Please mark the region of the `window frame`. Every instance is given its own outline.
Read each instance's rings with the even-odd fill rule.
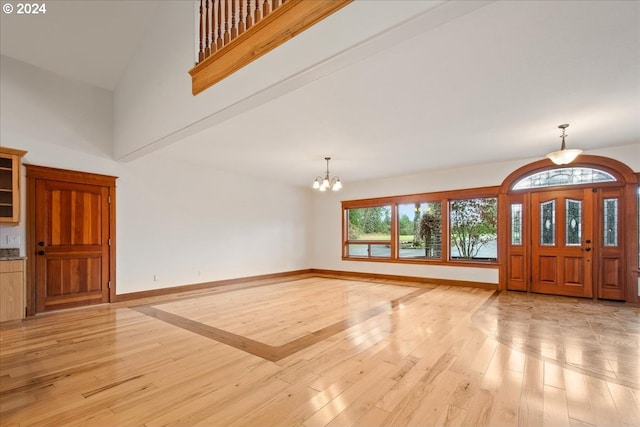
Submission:
[[[496,231],[496,260],[490,259],[483,260],[477,259],[453,259],[451,256],[451,247],[449,247],[447,257],[448,261],[460,261],[498,264],[498,260],[499,248],[497,247],[499,239],[498,235],[500,231],[499,227],[498,214],[499,212],[498,199],[497,195],[493,196],[484,195],[484,196],[459,197],[448,199],[447,212],[448,217],[447,230],[447,241],[451,242],[451,209],[450,209],[452,202],[457,201],[479,199],[486,199],[493,198],[496,202],[496,225],[495,223]]]
[[[342,201],[342,235],[341,239],[342,247],[341,253],[343,261],[357,261],[412,264],[462,266],[488,268],[497,268],[500,262],[500,235],[502,231],[498,226],[497,251],[496,260],[484,260],[450,259],[450,217],[449,204],[451,200],[482,198],[496,198],[498,206],[497,210],[500,212],[499,186],[489,186],[476,188],[384,197]],[[399,223],[398,206],[405,204],[428,203],[441,202],[441,211],[442,255],[441,259],[427,258],[399,258]],[[390,258],[370,257],[356,257],[348,255],[348,245],[370,242],[361,240],[349,240],[348,235],[348,209],[379,207],[381,206],[391,206],[391,254]],[[371,241],[371,243],[380,243],[380,241]]]
[[[343,258],[348,257],[349,259],[370,260],[387,260],[391,259],[394,253],[394,232],[393,228],[394,220],[394,206],[387,203],[381,203],[373,205],[359,206],[351,206],[348,208],[344,208],[344,202],[343,205],[343,241],[345,241],[342,254]],[[354,240],[348,239],[349,229],[349,209],[358,209],[375,208],[377,207],[389,207],[390,209],[391,222],[390,229],[390,240]],[[351,244],[364,244],[368,245],[368,256],[348,256],[349,248]],[[389,244],[391,257],[371,256],[371,245],[385,245]]]

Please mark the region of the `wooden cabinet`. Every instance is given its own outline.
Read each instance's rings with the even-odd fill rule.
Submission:
[[[21,319],[25,317],[25,272],[23,259],[18,259],[14,260],[0,260],[0,322],[10,320]]]
[[[0,224],[8,224],[15,225],[20,222],[20,171],[21,159],[26,153],[26,151],[4,147],[0,147]]]

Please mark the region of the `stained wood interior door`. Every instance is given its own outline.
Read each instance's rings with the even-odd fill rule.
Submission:
[[[112,186],[77,182],[77,175],[73,182],[54,179],[40,179],[30,180],[30,189],[33,193],[28,198],[35,206],[28,207],[33,225],[33,234],[30,238],[30,248],[34,253],[34,270],[35,312],[40,312],[109,302],[111,297],[110,286],[112,272],[111,239],[112,215],[111,198]]]
[[[594,231],[593,205],[594,195],[591,188],[583,189],[537,192],[531,194],[532,265],[531,278],[531,291],[559,295],[589,297],[593,297],[593,255],[596,245],[594,241],[597,237]]]

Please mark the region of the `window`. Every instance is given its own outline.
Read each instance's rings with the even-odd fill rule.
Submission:
[[[555,200],[551,200],[540,204],[540,246],[555,246],[555,231],[556,227],[555,208]]]
[[[514,190],[549,187],[557,186],[587,184],[606,182],[615,182],[616,178],[609,173],[595,168],[574,167],[568,168],[559,168],[535,173],[524,178],[517,182],[513,187]]]
[[[449,202],[449,209],[450,239],[451,243],[450,254],[450,259],[473,260],[497,260],[497,198],[492,198],[481,198],[454,200]]]
[[[416,203],[402,204],[398,204],[398,214],[399,258],[410,259],[441,259],[442,252],[441,219],[441,202],[414,202]]]
[[[582,224],[582,201],[576,200],[566,199],[565,224],[565,246],[580,246],[582,243],[582,232],[581,228]]]
[[[371,258],[391,258],[391,206],[378,206],[371,207],[347,209],[347,243],[346,248],[348,257]]]
[[[520,203],[516,203],[511,205],[511,245],[522,245],[522,213],[523,205]]]
[[[342,202],[343,212],[343,259],[391,262],[449,264],[461,263],[479,265],[495,265],[497,261],[497,187],[390,197]],[[518,234],[522,234],[520,213]]]

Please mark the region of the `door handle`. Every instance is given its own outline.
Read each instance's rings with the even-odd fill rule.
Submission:
[[[591,247],[588,247],[584,248],[584,251],[587,252],[591,251]]]
[[[40,250],[39,252],[38,250],[38,255],[42,256],[45,255],[45,251],[44,250]]]

